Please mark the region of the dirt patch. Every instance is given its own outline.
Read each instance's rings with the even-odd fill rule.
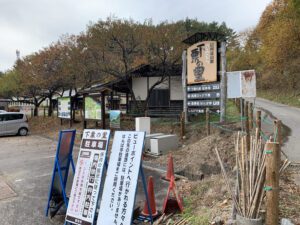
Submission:
[[[8,184],[7,185],[5,181],[4,183],[3,177],[0,177],[0,200],[1,200],[17,196],[17,194],[10,188]]]
[[[214,134],[207,137],[201,139],[192,144],[186,145],[178,150],[170,152],[173,156],[175,172],[179,174],[187,177],[191,180],[200,180],[204,178],[213,174],[219,174],[220,168],[214,150],[216,147],[219,149],[221,156],[229,171],[232,170],[235,164],[234,144],[234,138],[235,134]],[[164,155],[154,159],[150,159],[151,164],[158,165],[162,167],[166,167],[167,165],[169,155]]]

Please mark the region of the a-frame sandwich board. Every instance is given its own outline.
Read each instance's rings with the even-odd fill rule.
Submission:
[[[71,224],[90,225],[94,224],[94,219],[99,198],[99,194],[104,170],[104,166],[107,167],[107,150],[109,145],[110,135],[110,130],[90,129],[84,129],[83,135],[77,162],[75,176],[74,176],[72,188],[66,216],[65,224]]]
[[[69,171],[70,163],[72,167],[73,173],[75,173],[75,168],[73,158],[72,156],[74,143],[76,132],[76,130],[64,130],[60,131],[54,164],[51,182],[49,190],[47,206],[45,212],[46,216],[48,216],[50,210],[50,217],[54,217],[59,210],[65,203],[66,208],[68,204],[68,200],[65,189],[66,188]]]
[[[144,190],[148,204],[149,213],[151,212],[147,190],[145,177],[143,172],[142,163],[142,155],[144,144],[145,132],[127,131],[115,131],[114,140],[110,157],[107,174],[105,181],[97,222],[97,225],[120,224],[128,225],[132,224],[133,211],[136,197],[137,188],[139,173],[141,176]],[[151,224],[153,222],[152,214],[150,215]]]

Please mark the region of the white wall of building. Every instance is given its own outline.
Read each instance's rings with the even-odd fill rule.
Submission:
[[[171,77],[171,100],[183,100],[183,96],[182,83],[182,78],[179,76],[175,77]]]
[[[139,100],[145,100],[147,97],[147,77],[137,77],[132,79],[132,87],[136,97]],[[177,77],[171,77],[171,100],[182,100],[183,98],[181,77]],[[168,89],[169,85],[168,80],[163,83],[159,84],[155,89]],[[157,81],[161,78],[159,77],[149,77],[149,88]]]

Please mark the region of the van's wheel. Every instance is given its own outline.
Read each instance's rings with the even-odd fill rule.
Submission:
[[[28,133],[28,129],[26,128],[20,128],[18,132],[19,135],[22,136],[26,136]]]

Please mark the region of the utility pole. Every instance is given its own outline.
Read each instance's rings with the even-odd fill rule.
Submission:
[[[227,42],[223,41],[221,43],[221,50],[220,48],[221,54],[221,80],[220,84],[221,90],[221,94],[220,111],[220,122],[225,122],[226,114],[226,105],[227,93],[226,68],[226,43]]]

